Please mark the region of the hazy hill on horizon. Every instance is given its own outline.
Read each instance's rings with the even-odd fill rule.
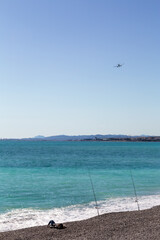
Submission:
[[[89,140],[96,140],[101,139],[118,138],[116,139],[123,138],[130,138],[143,137],[141,136],[146,137],[148,137],[148,135],[133,136],[129,135],[117,134],[118,135],[112,134],[103,135],[101,134],[98,134],[94,135],[72,135],[74,136],[66,135],[62,135],[50,136],[46,137],[41,135],[36,136],[36,137],[30,139],[40,140],[44,140],[59,141],[72,141]]]

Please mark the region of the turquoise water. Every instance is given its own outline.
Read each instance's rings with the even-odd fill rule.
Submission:
[[[31,209],[34,211],[47,211],[57,209],[61,210],[71,206],[78,206],[76,209],[88,206],[95,201],[89,175],[91,176],[97,200],[100,204],[105,201],[107,203],[107,207],[111,205],[111,210],[114,210],[114,204],[108,201],[119,199],[127,199],[134,198],[134,191],[130,173],[130,169],[133,175],[138,197],[146,200],[146,197],[153,196],[152,200],[160,194],[160,143],[109,142],[61,142],[39,141],[0,141],[0,213],[6,221],[6,214],[10,213],[14,213],[14,219],[18,215],[16,211],[21,212]],[[72,216],[74,221],[74,213]]]

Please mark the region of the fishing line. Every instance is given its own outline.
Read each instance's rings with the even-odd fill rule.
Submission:
[[[138,204],[138,199],[136,190],[134,180],[131,169],[130,172],[130,173],[132,181],[134,191],[135,197],[135,201],[137,204],[138,212],[140,210],[139,203]]]
[[[89,169],[88,170],[88,174],[89,176],[92,189],[95,202],[95,204],[97,211],[98,217],[99,215],[99,211],[97,201],[95,192],[93,183]]]

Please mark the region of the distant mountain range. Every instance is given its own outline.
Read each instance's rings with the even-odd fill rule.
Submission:
[[[110,134],[106,135],[96,134],[98,135],[77,135],[73,136],[63,135],[51,136],[47,137],[39,135],[31,139],[37,140],[60,141],[81,141],[86,140],[91,141],[95,141],[102,140],[100,141],[115,140],[131,139],[140,138],[147,138],[151,136],[145,135],[138,136],[120,135],[114,135]]]
[[[105,135],[98,134],[96,135],[76,135],[72,136],[64,135],[50,136],[46,137],[41,135],[36,136],[32,138],[13,139],[0,139],[3,140],[15,140],[22,141],[20,140],[31,141],[121,141],[121,142],[125,141],[130,142],[128,141],[134,142],[138,141],[143,142],[160,142],[160,136],[138,135],[140,136],[121,135],[123,134],[115,135],[111,134]]]
[[[73,141],[90,140],[102,139],[111,138],[126,138],[131,136],[123,135],[110,135],[112,134],[106,135],[102,135],[98,134],[96,135],[77,135],[73,136],[63,135],[52,136],[46,137],[39,135],[41,136],[37,136],[33,138],[36,139],[47,140],[58,141]]]

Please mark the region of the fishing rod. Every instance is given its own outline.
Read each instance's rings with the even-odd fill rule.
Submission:
[[[98,217],[99,215],[99,211],[97,201],[95,192],[93,183],[89,169],[88,170],[88,176],[89,174],[90,181],[92,188],[94,198],[97,211]]]
[[[130,173],[132,181],[134,191],[135,197],[135,201],[137,204],[138,212],[140,209],[140,207],[139,206],[137,194],[134,181],[131,169],[130,172]]]

